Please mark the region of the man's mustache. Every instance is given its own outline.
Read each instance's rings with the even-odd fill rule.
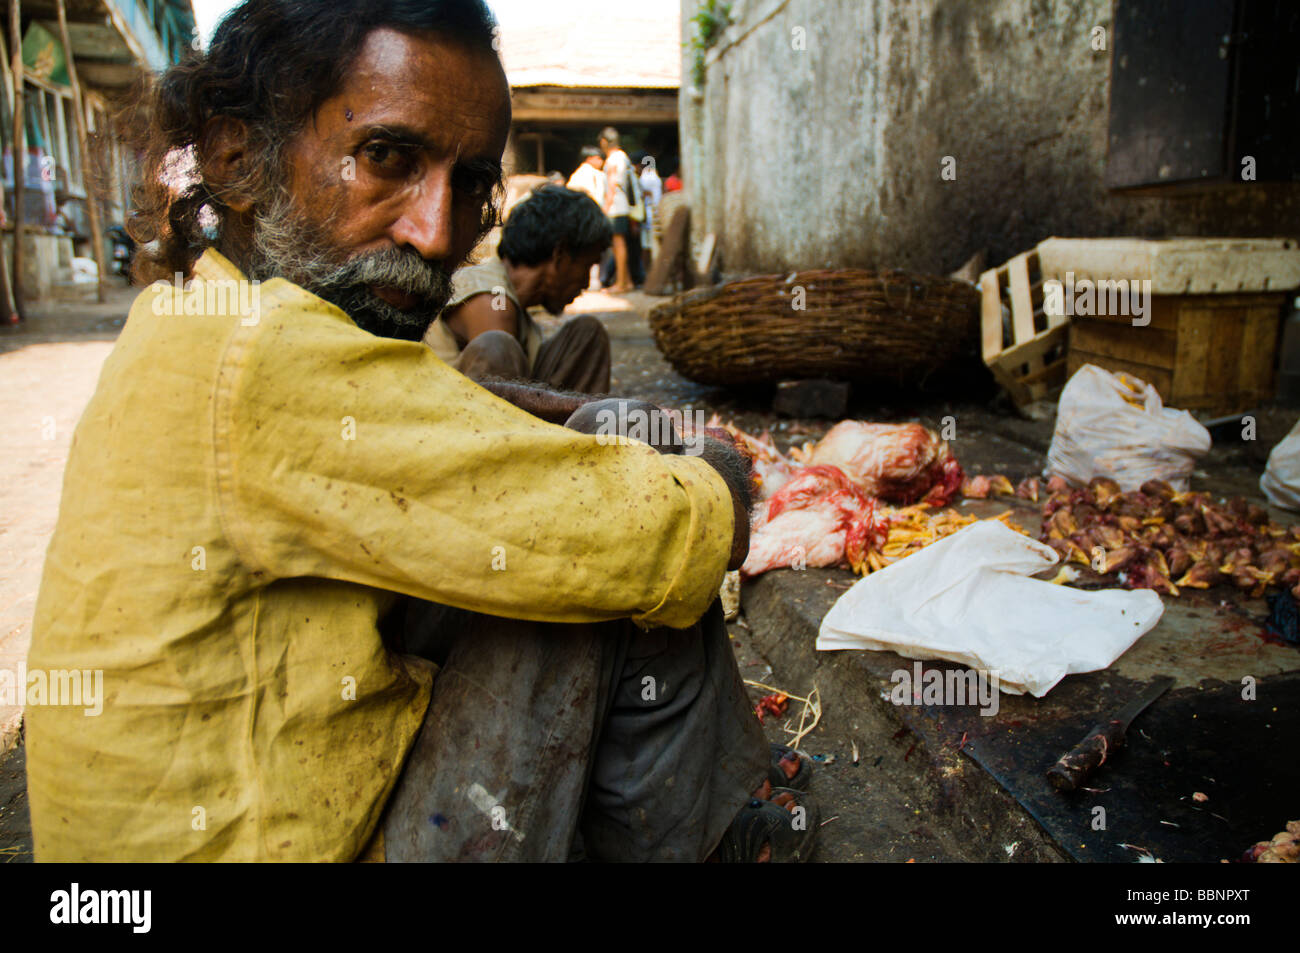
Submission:
[[[413,250],[398,248],[389,248],[384,250],[356,255],[330,271],[317,277],[320,290],[340,290],[378,287],[394,289],[440,307],[449,294],[452,270],[444,262],[426,260]]]
[[[281,196],[262,214],[257,216],[248,272],[263,281],[280,276],[339,307],[360,327],[376,335],[418,341],[451,297],[451,277],[458,263],[441,260],[426,260],[411,248],[395,247],[349,255],[326,238],[327,226],[312,221],[297,209],[287,197]],[[386,288],[411,297],[417,303],[409,309],[398,309],[376,295],[372,289]]]

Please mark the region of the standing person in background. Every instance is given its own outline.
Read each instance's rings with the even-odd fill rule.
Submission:
[[[572,174],[567,183],[567,188],[574,191],[585,192],[603,211],[606,180],[603,172],[604,158],[600,149],[594,146],[584,146],[581,150],[582,162]],[[588,286],[588,290],[599,290],[601,286],[601,264],[592,265]]]
[[[663,192],[663,184],[656,168],[656,160],[653,156],[643,152],[638,154],[637,164],[640,171],[639,182],[645,207],[645,219],[642,230],[643,237],[642,246],[644,250],[647,268],[657,250],[655,223],[657,208]]]
[[[639,245],[635,231],[637,224],[632,221],[631,212],[636,199],[631,163],[626,153],[621,149],[619,133],[614,127],[606,127],[600,134],[598,144],[604,156],[604,170],[606,181],[603,207],[613,226],[613,248],[614,282],[610,290],[615,293],[624,293],[634,289],[629,269],[634,268],[639,271]]]
[[[604,165],[604,159],[600,149],[592,146],[586,146],[581,149],[582,162],[568,179],[567,188],[587,193],[603,210],[605,193],[605,177],[602,173]]]

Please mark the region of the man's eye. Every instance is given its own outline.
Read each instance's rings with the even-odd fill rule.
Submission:
[[[388,143],[377,142],[366,145],[363,153],[369,162],[373,164],[380,172],[388,174],[398,174],[409,170],[411,163],[411,157],[408,151]]]
[[[459,192],[470,197],[478,199],[486,199],[490,193],[495,183],[495,179],[485,174],[476,173],[468,170],[464,170],[456,173],[454,177],[454,188]]]

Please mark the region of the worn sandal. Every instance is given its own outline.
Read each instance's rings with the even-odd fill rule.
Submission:
[[[768,778],[773,788],[783,787],[801,791],[808,791],[812,774],[812,763],[810,758],[787,746],[770,743],[771,756]],[[793,777],[788,777],[779,762],[792,758],[797,759],[799,763],[799,769]]]
[[[789,794],[802,812],[793,812],[773,802],[752,798],[738,812],[718,846],[718,859],[724,863],[756,863],[763,844],[771,844],[770,863],[798,863],[807,861],[814,846],[820,815],[816,802],[809,793],[786,788],[774,788],[771,795]]]

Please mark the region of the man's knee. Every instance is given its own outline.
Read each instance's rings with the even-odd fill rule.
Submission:
[[[657,406],[645,401],[628,398],[606,398],[583,404],[565,423],[566,427],[585,433],[601,436],[619,435],[636,439],[649,444],[661,453],[683,454],[684,442],[671,417]]]
[[[610,336],[603,323],[597,317],[585,314],[576,316],[566,321],[562,329],[567,338],[566,346],[583,354],[589,359],[600,360],[607,358],[611,350]]]
[[[589,314],[580,314],[566,320],[564,327],[573,329],[569,332],[578,340],[584,342],[589,340],[600,342],[608,349],[610,339],[604,324],[596,316]]]
[[[492,330],[477,335],[462,351],[457,362],[457,370],[474,380],[490,377],[512,380],[526,378],[528,374],[528,360],[520,342],[506,331]]]
[[[467,354],[481,354],[491,356],[502,356],[518,354],[523,354],[522,347],[516,338],[508,332],[500,329],[486,331],[479,334],[471,341],[462,352],[462,357]]]

